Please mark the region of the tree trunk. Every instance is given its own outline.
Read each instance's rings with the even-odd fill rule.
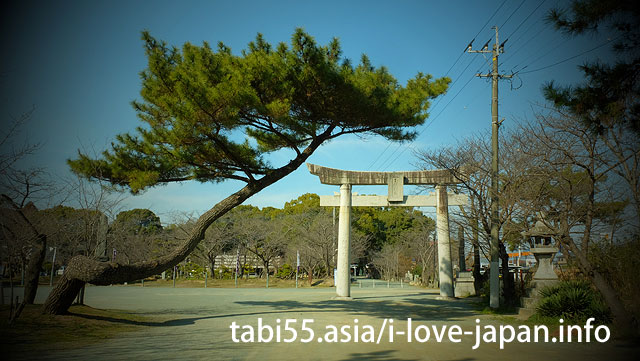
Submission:
[[[326,278],[330,278],[331,277],[332,269],[331,271],[330,253],[330,249],[325,249],[324,256],[326,257],[324,257],[326,272]]]
[[[76,304],[80,305],[84,305],[84,298],[86,286],[86,282],[85,284],[83,284],[78,293],[78,295],[76,299]]]
[[[474,264],[473,268],[474,286],[475,291],[476,295],[480,295],[482,291],[483,283],[483,278],[481,274],[480,248],[479,243],[479,236],[477,226],[473,228],[473,254]]]
[[[503,284],[503,293],[506,303],[510,304],[515,301],[514,282],[513,278],[509,271],[508,260],[509,257],[503,242],[499,242],[500,250],[499,248],[499,253],[502,263],[502,271],[501,269]]]
[[[211,258],[211,256],[209,259],[210,263],[210,267],[212,272],[212,276],[215,275],[215,257]]]
[[[65,272],[49,295],[46,301],[53,300],[57,302],[45,302],[43,309],[43,313],[52,314],[64,314],[68,312],[68,309],[72,304],[80,290],[85,283],[77,278],[69,279],[67,276],[67,272]]]
[[[589,255],[589,243],[591,236],[591,231],[593,222],[595,203],[595,180],[592,176],[589,180],[589,192],[587,206],[587,210],[585,218],[583,235],[582,240],[581,249],[585,255]]]
[[[249,279],[249,272],[245,272],[245,268],[247,264],[247,256],[246,251],[243,256],[243,262],[241,266],[241,276],[244,276],[246,281],[247,280]]]
[[[35,246],[32,249],[26,271],[26,279],[24,289],[24,298],[23,303],[28,304],[33,304],[36,296],[39,280],[40,270],[46,254],[46,235],[40,233],[36,238]],[[53,277],[52,273],[51,277]]]
[[[593,268],[583,251],[578,248],[571,237],[563,236],[560,241],[567,246],[576,257],[581,271],[591,280],[593,284],[600,292],[604,298],[612,313],[614,318],[613,322],[616,327],[617,331],[623,335],[636,336],[640,335],[640,325],[630,312],[627,312],[616,292],[603,275]]]
[[[77,256],[71,259],[62,278],[58,282],[56,286],[45,302],[43,309],[45,313],[56,314],[62,314],[66,313],[71,303],[66,302],[67,298],[72,302],[80,288],[74,286],[76,281],[98,285],[107,285],[128,282],[152,276],[173,267],[186,258],[203,238],[205,230],[210,224],[235,206],[241,203],[250,196],[256,193],[258,189],[249,185],[222,201],[201,216],[198,220],[190,236],[185,243],[168,255],[160,257],[155,260],[130,264],[120,264],[113,262],[100,262],[84,256]],[[65,283],[75,283],[69,286]],[[67,294],[71,292],[75,294]]]
[[[313,280],[313,268],[308,268],[307,270],[309,286],[312,286]]]
[[[459,227],[458,238],[458,254],[459,272],[464,272],[466,271],[465,252],[465,247],[464,230],[462,226]]]
[[[1,198],[12,207],[15,212],[13,215],[17,216],[16,222],[23,222],[33,233],[35,240],[28,263],[26,273],[26,281],[24,284],[24,295],[22,303],[17,312],[13,314],[11,321],[16,319],[26,304],[33,304],[36,296],[39,280],[40,270],[46,254],[46,243],[47,239],[46,235],[40,233],[36,227],[30,221],[23,211],[26,208],[21,208],[16,205],[11,198],[2,193]],[[10,278],[12,290],[11,296],[13,299],[13,289],[11,263],[9,258]],[[22,278],[24,283],[24,265],[23,267]],[[21,264],[24,264],[23,259]]]

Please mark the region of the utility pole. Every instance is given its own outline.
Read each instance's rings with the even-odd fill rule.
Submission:
[[[491,53],[493,63],[492,72],[487,74],[476,74],[477,77],[492,78],[492,154],[491,187],[490,191],[491,199],[491,232],[490,255],[490,307],[495,309],[499,307],[499,243],[498,187],[498,166],[499,162],[498,153],[498,135],[499,127],[504,119],[499,121],[498,118],[498,80],[501,78],[511,78],[511,75],[501,75],[498,71],[498,60],[499,54],[504,52],[504,45],[508,39],[499,45],[498,27],[494,25],[495,35],[495,43],[491,51],[488,49],[489,41],[485,44],[481,50],[472,50],[473,39],[467,48],[467,52],[472,53]]]

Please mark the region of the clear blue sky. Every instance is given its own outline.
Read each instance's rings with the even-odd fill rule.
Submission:
[[[41,142],[43,146],[38,154],[28,159],[25,165],[45,167],[58,178],[69,175],[65,160],[74,157],[79,148],[102,151],[117,134],[132,131],[139,123],[129,102],[139,98],[140,81],[138,74],[146,65],[139,32],[149,30],[153,36],[178,47],[188,41],[196,44],[222,41],[237,54],[260,31],[270,43],[288,42],[295,28],[302,27],[324,45],[334,36],[340,39],[345,56],[357,62],[364,52],[375,65],[384,65],[403,83],[420,71],[438,77],[448,75],[454,82],[447,94],[434,102],[427,122],[418,129],[420,136],[411,145],[392,144],[378,137],[344,137],[320,148],[308,161],[324,166],[356,170],[409,170],[417,168],[412,149],[426,149],[451,144],[457,139],[490,129],[490,83],[472,75],[479,71],[485,73],[490,69],[489,61],[478,54],[463,54],[464,47],[477,35],[473,48],[479,48],[495,35],[490,26],[499,26],[501,40],[508,38],[505,54],[501,55],[500,72],[522,71],[512,82],[500,81],[500,117],[506,117],[505,128],[533,115],[531,104],[543,102],[539,89],[545,81],[554,80],[564,85],[581,80],[576,66],[605,54],[607,46],[554,66],[528,73],[586,52],[607,40],[602,36],[571,39],[552,29],[543,19],[550,7],[559,3],[551,0],[413,1],[235,1],[17,1],[2,4],[0,96],[2,128],[12,119],[35,106],[32,118],[15,142]],[[172,211],[203,211],[244,185],[236,181],[220,184],[186,184],[164,186],[125,200],[125,208],[148,208],[162,216]],[[248,200],[249,205],[278,207],[304,193],[332,194],[338,188],[322,185],[304,167]],[[386,190],[360,187],[357,192],[383,194]]]

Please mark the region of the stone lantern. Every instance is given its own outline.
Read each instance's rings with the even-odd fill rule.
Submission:
[[[555,236],[555,232],[542,221],[538,219],[533,228],[528,231],[522,233],[523,237],[532,241],[533,246],[530,250],[536,260],[538,267],[533,277],[533,281],[535,282],[537,288],[541,286],[547,286],[556,283],[558,280],[557,276],[553,269],[552,261],[558,250],[554,243],[553,237]]]
[[[536,310],[536,306],[540,297],[540,290],[548,286],[553,285],[558,282],[557,276],[553,269],[552,261],[558,250],[554,243],[555,232],[541,220],[538,220],[530,230],[521,233],[526,240],[532,241],[533,245],[530,250],[536,260],[538,267],[532,279],[532,288],[528,289],[526,293],[527,296],[521,298],[521,306],[518,312],[520,318],[525,319],[532,315]],[[538,219],[543,219],[542,214]]]

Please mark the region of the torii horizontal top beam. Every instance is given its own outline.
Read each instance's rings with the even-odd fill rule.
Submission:
[[[337,169],[319,166],[311,163],[306,163],[311,174],[319,176],[320,180],[322,184],[337,185],[347,184],[356,185],[384,185],[389,184],[388,180],[391,176],[401,174],[403,175],[403,184],[418,185],[442,185],[463,183],[459,179],[455,177],[451,171],[447,170],[432,170],[414,171],[392,172],[351,171]]]

